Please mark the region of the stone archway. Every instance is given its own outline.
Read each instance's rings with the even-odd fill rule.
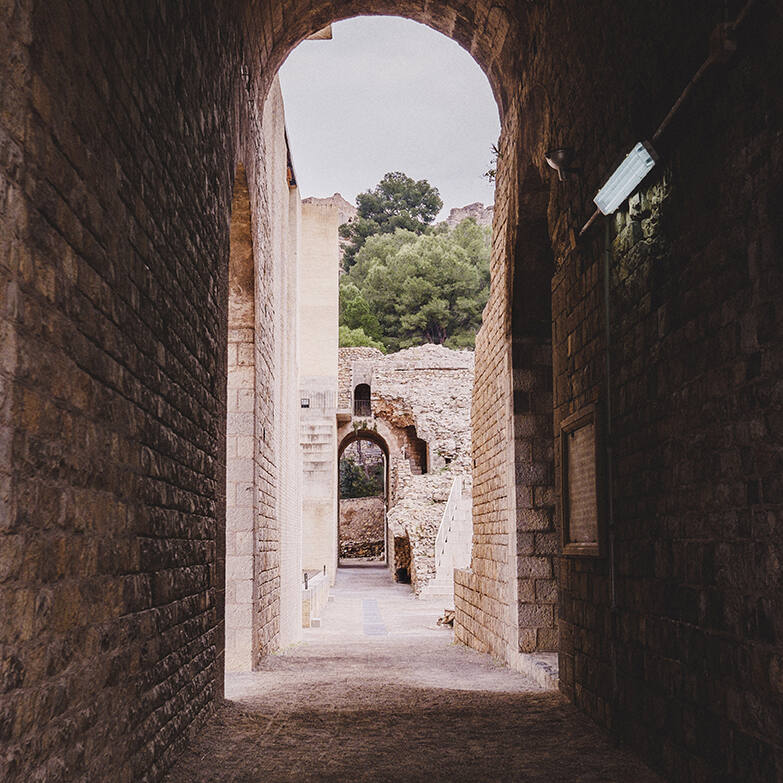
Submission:
[[[268,33],[269,18],[259,22],[268,46],[261,52],[255,82],[251,68],[248,74],[249,93],[262,94],[270,71],[277,69],[296,45],[328,24],[357,15],[395,15],[418,21],[449,37],[469,51],[488,78],[501,118],[493,247],[491,265],[492,289],[485,313],[492,324],[477,341],[477,377],[482,378],[474,400],[481,413],[472,423],[479,440],[492,444],[484,457],[499,472],[493,475],[483,470],[474,478],[475,568],[463,574],[457,602],[457,635],[464,643],[495,655],[509,663],[516,663],[520,651],[554,650],[554,590],[546,591],[544,612],[552,616],[548,634],[520,634],[520,623],[527,625],[530,616],[539,617],[537,595],[520,603],[518,567],[518,472],[514,467],[513,382],[501,390],[494,388],[514,373],[511,355],[513,287],[526,288],[531,298],[544,303],[550,298],[551,261],[539,265],[539,259],[526,254],[526,245],[520,238],[526,219],[547,226],[547,199],[544,185],[533,218],[531,204],[527,204],[527,218],[519,219],[522,204],[520,166],[526,171],[544,166],[542,153],[534,167],[528,155],[542,144],[527,137],[519,106],[526,89],[512,76],[519,68],[518,35],[528,10],[470,1],[456,8],[445,2],[372,2],[357,0],[342,4],[339,11],[326,2],[308,2],[306,13],[281,27],[278,15],[272,12],[272,33]],[[489,614],[478,606],[489,599],[493,604]],[[552,461],[551,447],[537,458]],[[552,106],[540,106],[539,113],[546,116]],[[545,465],[546,474],[551,475],[554,467]],[[537,368],[546,373],[546,361]]]
[[[344,553],[343,548],[345,543],[343,526],[346,522],[346,510],[343,503],[348,499],[343,497],[343,459],[346,449],[355,444],[360,445],[363,441],[371,444],[379,449],[383,458],[382,477],[382,493],[380,497],[380,508],[376,508],[374,503],[368,508],[363,507],[355,510],[360,514],[370,514],[374,517],[380,514],[381,538],[383,543],[382,562],[388,563],[389,549],[388,532],[386,522],[386,513],[389,507],[390,497],[390,473],[391,467],[390,450],[387,440],[375,430],[365,429],[354,429],[343,435],[338,448],[338,489],[337,494],[338,510],[337,514],[338,530],[338,550],[339,560],[348,557],[355,557],[360,555]],[[377,526],[379,520],[375,520],[373,527]],[[362,497],[355,500],[361,501]]]

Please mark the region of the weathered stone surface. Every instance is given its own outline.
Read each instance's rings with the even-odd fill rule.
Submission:
[[[462,475],[464,482],[463,494],[469,498],[471,485],[470,436],[470,410],[474,358],[472,352],[451,350],[439,345],[424,345],[385,356],[375,349],[359,348],[340,348],[340,371],[341,407],[351,408],[350,395],[357,379],[370,384],[372,416],[362,424],[362,418],[353,417],[355,426],[377,427],[379,421],[385,427],[390,463],[389,507],[387,522],[389,529],[390,561],[394,561],[394,540],[404,538],[411,548],[410,578],[417,596],[435,576],[435,540],[455,475]]]
[[[540,642],[545,627],[519,628],[519,602],[529,586],[517,573],[517,510],[552,505],[547,484],[516,486],[520,455],[546,467],[544,389],[520,396],[545,376],[547,341],[552,340],[554,426],[587,403],[611,403],[614,559],[556,559],[561,687],[583,710],[614,731],[672,780],[776,780],[783,774],[779,673],[781,629],[781,306],[781,19],[778,2],[756,2],[736,35],[737,55],[698,82],[659,144],[662,160],[636,197],[612,220],[606,249],[600,221],[578,244],[572,239],[592,208],[590,198],[636,139],[649,137],[707,53],[710,32],[738,3],[680,2],[570,4],[436,0],[305,0],[220,4],[72,0],[35,4],[21,0],[0,7],[0,602],[3,685],[1,778],[10,779],[156,780],[221,697],[224,616],[224,504],[229,216],[235,164],[244,163],[261,249],[269,247],[260,102],[295,43],[342,15],[397,13],[429,24],[467,48],[488,75],[502,118],[494,224],[491,293],[476,348],[472,441],[475,551],[471,569],[458,573],[455,634],[465,642],[503,658]],[[280,558],[275,341],[279,328],[273,255],[259,252],[256,310],[264,315],[257,337],[256,486],[258,616],[270,644],[276,637]],[[543,159],[546,149],[573,146],[578,173],[559,183]],[[608,346],[605,336],[602,267],[605,251],[610,264]],[[532,353],[516,362],[513,337],[534,337]],[[541,224],[551,250],[548,267],[540,248]]]
[[[356,216],[357,212],[357,208],[342,197],[341,193],[336,193],[331,196],[323,198],[309,197],[302,199],[302,204],[314,204],[326,206],[332,206],[336,208],[338,213],[338,226],[348,222]]]
[[[445,222],[450,228],[454,228],[461,222],[466,219],[471,218],[480,226],[491,226],[494,213],[494,206],[489,206],[485,207],[482,203],[477,202],[460,208],[452,208]]]
[[[339,508],[340,512],[339,525],[340,558],[360,557],[371,557],[382,558],[384,549],[385,529],[385,502],[383,497],[364,497],[360,498],[341,498]]]

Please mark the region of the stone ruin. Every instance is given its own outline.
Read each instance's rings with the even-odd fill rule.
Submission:
[[[389,449],[388,528],[389,565],[396,571],[405,567],[416,595],[449,594],[454,590],[448,573],[439,581],[438,590],[433,593],[436,576],[436,538],[456,476],[460,477],[461,491],[456,505],[468,510],[471,502],[471,451],[470,412],[474,362],[472,352],[452,350],[440,345],[431,344],[403,350],[386,356],[373,348],[340,348],[340,408],[351,407],[353,391],[361,384],[369,384],[371,416],[355,416],[357,408],[354,404],[350,423],[342,423],[341,438],[369,431],[384,439]],[[410,550],[410,564],[406,563],[408,546]]]

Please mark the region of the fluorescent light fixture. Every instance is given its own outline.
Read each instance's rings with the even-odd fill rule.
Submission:
[[[654,166],[657,160],[657,155],[648,142],[638,142],[596,195],[594,201],[600,211],[605,215],[615,212],[634,190]]]

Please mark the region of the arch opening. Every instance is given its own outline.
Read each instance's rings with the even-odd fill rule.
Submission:
[[[384,451],[373,441],[358,438],[344,448],[339,463],[339,488],[338,541],[340,562],[386,562],[387,461]]]
[[[371,390],[369,384],[361,383],[355,387],[353,395],[353,408],[354,416],[368,417],[372,414],[371,405]]]
[[[388,563],[389,547],[386,517],[389,506],[389,449],[384,439],[374,431],[357,429],[343,438],[338,450],[338,565],[344,566],[360,562],[384,564]]]

